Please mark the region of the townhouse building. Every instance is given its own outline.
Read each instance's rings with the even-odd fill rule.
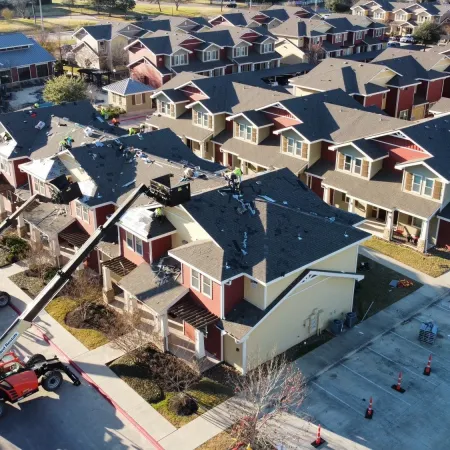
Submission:
[[[287,41],[302,51],[306,60],[313,53],[317,54],[318,59],[343,56],[385,49],[387,44],[386,35],[387,25],[375,22],[366,17],[337,14],[329,14],[325,19],[315,16],[309,19],[303,19],[293,16],[278,26],[270,30],[279,40],[277,46]]]
[[[50,53],[38,44],[35,40],[20,33],[4,33],[0,35],[0,85],[4,85],[8,87],[18,85],[22,82],[44,80],[53,75],[53,67],[55,59]]]
[[[153,87],[158,88],[168,81],[176,74],[187,71],[206,76],[219,76],[227,74],[275,68],[279,66],[281,57],[275,50],[274,45],[276,39],[264,28],[252,29],[233,27],[216,27],[212,30],[193,33],[179,33],[159,31],[153,33],[150,37],[137,39],[126,47],[130,54],[130,62],[129,67],[133,78]]]
[[[448,4],[442,4],[435,2],[401,2],[365,0],[361,0],[351,7],[352,15],[367,17],[380,23],[386,24],[389,28],[390,35],[399,35],[412,34],[419,25],[428,21],[440,24],[445,24],[448,20],[450,9]]]
[[[427,116],[430,108],[444,96],[450,95],[450,74],[447,70],[450,60],[446,55],[435,52],[414,51],[395,48],[390,48],[385,50],[370,63],[364,63],[343,59],[327,59],[304,75],[291,79],[290,83],[294,88],[294,94],[300,96],[308,95],[315,92],[322,92],[338,88],[342,89],[365,106],[376,106],[391,116],[409,120],[418,120]]]

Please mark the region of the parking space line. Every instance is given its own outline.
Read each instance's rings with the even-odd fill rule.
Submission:
[[[355,371],[351,369],[345,365],[341,363],[340,365],[353,373],[358,376],[364,379],[368,382],[376,386],[381,390],[395,398],[395,399],[400,401],[408,405],[408,406],[412,406],[412,405],[401,398],[397,395],[395,395],[386,389],[385,389],[369,379]]]
[[[450,364],[450,361],[442,357],[428,348],[426,348],[404,337],[393,331],[389,331],[393,334],[410,343],[429,353],[429,354],[436,355],[438,359]]]
[[[363,414],[362,413],[351,406],[349,405],[338,397],[327,390],[315,382],[313,381],[310,383],[313,384],[325,392],[329,395],[337,400],[346,406],[351,409],[359,415]]]
[[[439,385],[437,384],[432,382],[429,378],[430,377],[424,377],[420,375],[409,369],[402,364],[397,362],[382,354],[374,350],[369,347],[367,347],[367,349],[385,359],[403,368],[403,370],[408,372],[415,376],[424,380],[432,384],[437,387]]]
[[[438,304],[436,304],[432,306],[435,306],[441,309],[450,313],[450,309],[444,307]]]

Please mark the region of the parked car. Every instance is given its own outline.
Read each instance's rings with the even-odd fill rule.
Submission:
[[[233,1],[231,1],[227,3],[226,6],[228,8],[235,8],[237,7],[237,3]]]
[[[405,43],[414,44],[416,42],[413,36],[409,34],[410,35],[406,35],[402,37],[401,37],[400,41],[401,43]]]
[[[390,36],[390,40],[393,41],[400,41],[400,36]]]
[[[394,41],[389,41],[387,45],[388,48],[396,48],[400,47],[400,42]]]

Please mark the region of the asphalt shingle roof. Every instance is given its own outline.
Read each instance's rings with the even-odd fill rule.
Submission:
[[[153,88],[139,81],[128,78],[127,79],[121,80],[103,87],[104,91],[109,91],[123,96],[153,91]]]
[[[103,24],[101,25],[95,25],[85,26],[83,27],[85,31],[91,35],[95,40],[111,40],[112,34],[112,25],[110,24]]]
[[[28,45],[29,47],[20,49],[4,51],[0,52],[0,63],[2,68],[22,66],[27,66],[33,64],[40,64],[55,61],[55,58],[46,50],[42,47],[33,39],[27,37],[20,33],[14,33],[11,35],[0,35],[0,49],[3,48]]]
[[[366,233],[351,226],[360,221],[359,217],[339,210],[326,204],[298,180],[297,176],[287,169],[282,169],[265,173],[243,180],[241,184],[244,204],[249,202],[255,214],[248,211],[240,214],[241,203],[231,196],[214,189],[195,196],[183,206],[188,212],[211,237],[217,245],[210,241],[198,241],[172,250],[168,253],[186,262],[218,280],[224,280],[241,273],[245,273],[263,282],[270,282],[336,251],[342,249],[367,237]],[[264,200],[262,196],[266,196],[274,201]]]

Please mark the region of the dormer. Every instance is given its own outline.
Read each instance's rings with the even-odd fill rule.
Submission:
[[[220,60],[220,49],[222,48],[215,44],[211,43],[212,44],[205,43],[205,45],[195,50],[199,52],[199,59],[204,62],[208,62]]]
[[[247,57],[249,52],[249,47],[251,47],[251,44],[245,41],[241,41],[229,50],[229,58],[232,59],[236,59],[240,58]]]
[[[189,64],[189,51],[186,49],[181,48],[175,52],[171,55],[170,56],[166,56],[166,67],[177,67],[187,65]]]
[[[260,42],[255,43],[255,48],[258,53],[262,54],[266,54],[273,53],[275,49],[275,39],[269,36],[268,37],[264,37]]]
[[[402,9],[395,11],[394,17],[394,21],[403,23],[408,21],[411,17],[411,16],[412,15],[405,10]]]
[[[350,175],[369,179],[373,178],[383,166],[383,159],[389,158],[389,152],[385,150],[375,141],[363,139],[349,143],[330,146],[330,150],[336,151],[336,161],[335,170],[348,173]]]
[[[248,111],[231,116],[226,119],[228,121],[233,121],[233,135],[235,138],[250,142],[254,144],[259,144],[268,137],[269,137],[273,123],[264,113],[257,111]]]
[[[211,130],[213,130],[213,114],[199,102],[195,102],[192,106],[192,122],[194,126],[196,126]]]
[[[156,105],[157,113],[164,116],[173,118],[177,118],[185,112],[186,112],[186,106],[189,102],[189,98],[182,98],[184,94],[180,94],[178,91],[169,90],[158,92],[151,97],[156,100]]]

